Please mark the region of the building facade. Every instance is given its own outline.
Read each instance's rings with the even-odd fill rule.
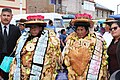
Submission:
[[[26,0],[27,8],[27,13],[48,13],[52,12],[61,13],[62,7],[61,9],[61,4],[62,0]]]
[[[3,8],[7,7],[12,9],[13,10],[13,14],[30,13],[49,13],[53,12],[63,14],[71,14],[84,13],[88,13],[92,15],[93,17],[93,19],[100,19],[107,18],[109,15],[114,14],[114,11],[111,10],[106,8],[105,7],[98,4],[93,1],[95,0],[0,0],[0,11]]]
[[[104,19],[109,17],[109,15],[113,15],[114,13],[115,12],[97,3],[95,5],[95,18],[98,19]]]
[[[95,17],[94,18],[95,12],[95,2],[92,0],[62,0],[62,6],[65,6],[66,8],[66,12],[67,14],[71,14],[84,13],[88,13],[92,15],[94,19]]]
[[[20,14],[20,13],[26,13],[26,0],[0,0],[0,10],[2,10],[2,8],[11,8],[13,12],[13,14]],[[20,9],[22,9],[20,10]],[[21,12],[20,11],[21,11]]]

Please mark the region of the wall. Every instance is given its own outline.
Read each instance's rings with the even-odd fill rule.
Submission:
[[[26,0],[27,2],[27,13],[41,13],[50,12],[54,12],[54,5],[49,3],[51,2],[48,0]]]
[[[13,14],[20,14],[20,0],[0,0],[0,10],[1,12],[2,8],[11,8],[13,12]],[[22,0],[22,13],[26,13],[26,0]]]

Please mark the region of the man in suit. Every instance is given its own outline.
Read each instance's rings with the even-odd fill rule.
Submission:
[[[2,9],[1,15],[0,19],[1,17],[0,30],[0,65],[2,61],[5,56],[10,56],[11,52],[12,53],[17,41],[21,34],[19,27],[13,26],[15,25],[10,24],[10,22],[12,18],[12,10],[8,8],[3,8],[5,9]],[[5,73],[1,68],[0,71],[0,75],[4,80],[8,80],[8,73]],[[14,55],[15,54],[11,55],[14,56]]]

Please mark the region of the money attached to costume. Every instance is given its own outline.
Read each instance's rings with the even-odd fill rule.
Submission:
[[[26,40],[30,37],[30,33],[23,33],[19,40],[18,41],[16,52],[16,56],[13,61],[11,67],[9,76],[9,80],[55,80],[55,78],[57,74],[56,70],[60,68],[61,64],[59,63],[63,62],[61,60],[60,45],[59,47],[60,44],[58,39],[54,33],[54,32],[47,30],[43,30],[43,31],[40,37],[35,37],[29,40]]]
[[[90,33],[84,38],[78,38],[76,33],[75,32],[71,34],[68,37],[67,41],[66,46],[63,52],[64,52],[64,62],[67,67],[68,71],[68,76],[69,80],[107,80],[107,61],[106,61],[108,57],[106,53],[105,43],[102,37],[95,34],[90,34]]]

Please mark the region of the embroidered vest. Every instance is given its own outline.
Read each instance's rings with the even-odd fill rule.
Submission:
[[[48,41],[48,34],[49,34],[47,30],[44,30],[41,35],[41,36],[38,40],[35,50],[33,57],[33,63],[32,61],[33,64],[31,66],[30,76],[29,80],[40,80],[42,72],[43,66],[39,66],[39,64],[42,65],[44,65],[44,59],[47,47]],[[16,65],[17,63],[15,70],[13,80],[22,80],[20,79],[21,75],[20,72],[21,74],[20,69],[20,62],[21,64],[20,59],[21,59],[20,54],[22,53],[20,53],[26,41],[29,36],[29,33],[23,33],[23,34],[20,38],[20,40],[17,46],[16,53],[15,52],[16,56],[15,59],[16,57],[16,63],[17,61]]]

